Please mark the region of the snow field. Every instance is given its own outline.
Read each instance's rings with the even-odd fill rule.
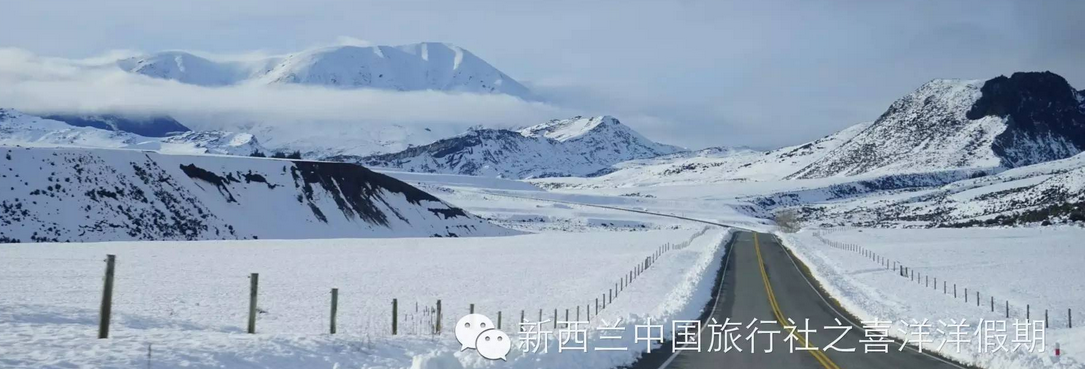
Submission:
[[[824,288],[847,310],[862,320],[893,320],[895,325],[889,334],[903,339],[913,330],[900,321],[927,320],[933,324],[931,338],[934,342],[925,344],[925,350],[932,350],[948,337],[948,330],[937,321],[949,323],[966,319],[971,342],[962,346],[959,353],[954,344],[947,344],[939,353],[961,362],[986,368],[1084,368],[1076,353],[1085,350],[1085,320],[1075,316],[1075,328],[1067,329],[1066,308],[1085,309],[1085,272],[1079,266],[1085,250],[1074,245],[1085,233],[1080,228],[1053,228],[979,229],[872,229],[820,230],[822,239],[812,230],[780,235],[800,260],[804,262]],[[1045,308],[1049,313],[1045,350],[981,352],[979,336],[975,335],[981,319],[1007,322],[1005,348],[1013,349],[1014,319],[1026,319],[1026,303],[1032,320],[1042,320]],[[826,241],[859,245],[890,260],[890,269],[895,261],[916,271],[918,281],[912,281],[856,252],[832,247]],[[1060,343],[1064,355],[1056,362],[1053,356],[1054,343]],[[938,279],[938,287],[925,285],[928,277]],[[1010,306],[1010,319],[1005,318],[1006,300]],[[958,297],[953,297],[953,283],[957,283]],[[980,291],[980,305],[976,306],[975,293]],[[994,312],[991,311],[991,296],[995,297]],[[947,283],[946,293],[942,287],[943,281]],[[965,287],[969,296],[965,303]]]
[[[251,365],[266,367],[335,367],[426,367],[428,361],[447,361],[450,356],[467,367],[491,366],[472,351],[460,352],[451,328],[474,302],[476,311],[496,319],[501,310],[504,330],[516,339],[514,325],[522,308],[532,320],[541,308],[548,312],[587,306],[664,243],[677,244],[607,306],[603,318],[621,317],[627,322],[697,315],[710,294],[712,265],[717,265],[727,231],[685,229],[637,232],[548,233],[497,238],[474,238],[286,240],[5,245],[0,252],[0,330],[0,367],[128,367],[145,364],[148,344],[152,347],[154,367],[205,367]],[[548,354],[522,355],[516,346],[503,367],[608,367],[610,363],[631,362],[637,351],[611,355],[557,353],[553,341]],[[105,254],[117,254],[111,339],[95,340]],[[248,308],[249,273],[260,273],[258,335],[243,334]],[[428,335],[433,317],[422,312],[442,299],[444,335],[437,337]],[[338,335],[327,336],[331,287],[339,288]],[[390,336],[392,298],[397,298],[400,312],[399,336]],[[627,334],[632,348],[632,328]]]

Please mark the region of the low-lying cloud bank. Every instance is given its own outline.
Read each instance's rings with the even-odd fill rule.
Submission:
[[[370,89],[352,90],[327,88],[318,86],[246,84],[220,87],[203,87],[129,73],[117,68],[113,61],[132,53],[122,51],[87,59],[64,59],[39,56],[21,49],[0,49],[0,106],[15,108],[31,113],[72,113],[79,114],[120,113],[138,115],[167,114],[195,129],[231,129],[239,127],[306,127],[310,130],[340,126],[387,126],[425,128],[442,127],[459,131],[471,126],[504,127],[528,125],[554,118],[576,115],[582,112],[539,102],[528,102],[511,96],[423,91],[400,92]]]

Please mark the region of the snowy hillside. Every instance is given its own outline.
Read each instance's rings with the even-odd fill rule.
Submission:
[[[131,150],[23,148],[0,147],[3,172],[0,176],[0,223],[0,240],[11,242],[138,240],[192,240],[215,239],[373,237],[500,235],[513,233],[482,220],[405,183],[353,164],[230,157],[169,155]]]
[[[124,70],[152,77],[205,86],[219,86],[246,83],[274,84],[279,83],[316,85],[340,88],[369,88],[404,91],[434,90],[438,91],[505,94],[528,100],[535,99],[526,87],[467,50],[450,44],[427,42],[397,46],[337,46],[307,50],[283,56],[276,56],[254,61],[215,61],[188,53],[175,51],[162,52],[118,61],[117,65]]]
[[[341,157],[340,160],[356,160],[371,166],[418,172],[495,176],[510,178],[529,178],[579,176],[588,176],[624,161],[653,157],[680,152],[680,148],[650,141],[611,116],[587,117],[551,121],[519,130],[489,129],[476,129],[461,135],[390,154],[375,155],[361,158]]]
[[[803,217],[818,224],[833,225],[940,227],[1055,224],[1085,222],[1085,153],[1071,158],[1011,169],[992,175],[969,175],[959,172],[950,172],[895,176],[848,181],[827,186],[780,192],[767,197],[754,197],[753,202],[767,209],[794,206],[801,207]]]
[[[869,127],[832,153],[794,174],[794,178],[813,178],[862,174],[886,174],[961,169],[998,170],[1065,158],[1076,154],[1085,148],[1085,110],[1081,106],[1079,94],[1061,77],[1049,72],[1018,72],[1008,78],[1003,76],[986,81],[934,80],[893,103],[885,113]]]
[[[1061,77],[1049,72],[1028,72],[986,81],[936,80],[926,83],[916,91],[894,102],[885,113],[874,122],[856,125],[809,143],[763,152],[748,150],[732,150],[678,155],[618,163],[597,178],[558,178],[535,181],[538,185],[548,188],[576,189],[638,187],[661,185],[695,185],[740,181],[768,181],[838,177],[862,176],[863,180],[879,177],[891,178],[889,182],[901,182],[888,187],[899,188],[907,183],[933,185],[940,185],[978,173],[995,173],[1003,170],[1066,158],[1081,152],[1085,145],[1085,95],[1075,90]]]
[[[114,129],[101,129],[96,125],[74,126],[69,122],[47,119],[13,110],[0,108],[0,144],[7,145],[102,148],[120,148],[159,151],[165,153],[192,154],[218,154],[247,156],[257,152],[268,152],[252,134],[220,131],[189,131],[174,135],[159,137],[146,137],[121,130],[117,130],[115,126],[107,126]],[[116,124],[115,120],[93,120],[97,122]],[[85,122],[92,120],[86,118],[78,118]]]
[[[865,123],[855,125],[833,134],[805,144],[781,148],[766,152],[747,149],[728,149],[714,148],[691,152],[679,153],[650,159],[626,161],[609,168],[607,174],[594,178],[553,178],[534,181],[540,186],[552,188],[607,188],[638,187],[662,185],[705,184],[734,181],[755,181],[780,180],[815,161],[846,142],[870,124]]]
[[[221,86],[237,83],[252,75],[259,64],[250,64],[235,62],[220,62],[214,61],[182,51],[165,51],[142,56],[124,59],[117,61],[117,66],[126,71],[140,74],[155,78],[173,80],[183,83],[205,86]]]

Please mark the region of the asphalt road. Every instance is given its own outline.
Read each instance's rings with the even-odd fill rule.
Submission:
[[[630,369],[762,368],[807,368],[811,369],[870,368],[949,368],[962,369],[966,367],[929,354],[920,353],[911,345],[902,349],[899,341],[889,341],[886,352],[864,352],[867,338],[859,320],[841,313],[839,307],[831,305],[826,294],[814,287],[813,280],[773,235],[737,229],[730,243],[724,266],[718,273],[713,297],[699,320],[703,322],[700,338],[701,351],[671,351],[672,341],[665,342],[663,348],[641,357]],[[731,322],[742,322],[737,331],[742,336],[734,341],[743,351],[722,352],[722,347],[712,347],[712,330],[703,326],[710,323],[725,324],[729,317]],[[725,227],[732,227],[726,224],[676,215],[626,208],[505,194],[495,195],[654,215]],[[817,331],[798,335],[809,339],[785,339],[789,332],[779,322]],[[753,351],[745,337],[753,332],[755,326],[759,332],[780,331],[778,334],[755,333]],[[835,347],[843,349],[854,348],[855,352],[843,352],[824,348],[835,341]],[[841,330],[825,330],[829,327],[852,326],[841,338]],[[789,351],[793,347],[817,347],[819,350]],[[772,352],[765,353],[771,340]],[[756,319],[758,323],[747,328]],[[777,321],[769,325],[765,321]]]
[[[714,307],[702,314],[702,320],[711,323],[739,322],[736,333],[741,337],[733,341],[741,351],[722,352],[722,346],[712,347],[712,330],[706,327],[701,328],[701,350],[672,353],[670,341],[660,350],[644,357],[634,365],[634,369],[753,368],[963,368],[955,364],[906,348],[901,352],[899,342],[888,341],[888,353],[864,353],[864,329],[852,325],[853,318],[840,315],[823,297],[777,239],[769,234],[739,231],[732,241],[721,277],[717,280],[718,294],[711,303]],[[795,334],[792,339],[785,340],[789,332],[778,323],[790,319],[801,329],[806,327],[805,319],[809,319],[809,328],[817,331],[808,334],[809,345],[822,349],[790,352],[789,347],[805,347],[802,333]],[[855,352],[840,352],[824,348],[838,338],[835,346],[842,349],[855,348]],[[826,330],[830,326],[851,326],[851,330],[841,336],[844,329]],[[747,337],[754,334],[752,351]],[[771,340],[772,353],[765,353]]]

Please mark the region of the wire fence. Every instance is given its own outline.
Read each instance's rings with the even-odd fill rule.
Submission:
[[[260,273],[200,278],[198,283],[176,279],[177,275],[199,276],[208,271],[207,266],[173,265],[170,273],[160,274],[151,272],[132,274],[124,265],[123,257],[91,258],[69,258],[55,257],[33,258],[14,257],[5,259],[6,265],[16,267],[0,274],[5,283],[0,283],[0,296],[17,296],[16,303],[79,309],[86,315],[98,313],[99,337],[107,337],[112,313],[138,310],[138,315],[124,314],[125,322],[138,327],[173,327],[183,329],[263,333],[265,324],[282,328],[278,322],[300,316],[323,316],[323,324],[300,324],[304,331],[292,330],[296,334],[347,334],[370,336],[434,336],[454,333],[454,326],[462,315],[474,312],[487,315],[502,329],[515,333],[521,323],[546,322],[556,328],[575,322],[591,322],[604,313],[665,256],[674,251],[685,249],[709,230],[704,228],[683,242],[661,244],[620,275],[615,275],[606,289],[581,298],[581,303],[558,306],[510,309],[464,303],[462,298],[452,307],[447,300],[395,299],[378,303],[368,296],[358,296],[348,289],[308,290],[300,293],[277,284],[267,288],[254,281]],[[281,291],[306,296],[306,302],[274,303],[261,301]],[[214,324],[200,321],[199,317],[213,317]],[[122,266],[114,272],[109,260]],[[285,314],[282,309],[293,310],[306,309]],[[155,288],[167,285],[168,289]]]
[[[888,273],[893,273],[901,278],[901,283],[915,284],[929,290],[933,294],[940,294],[960,301],[992,314],[999,314],[1006,319],[1023,319],[1027,321],[1043,321],[1045,328],[1069,328],[1080,327],[1081,323],[1076,324],[1073,310],[1070,306],[1064,309],[1018,302],[984,293],[970,286],[930,273],[925,274],[902,261],[892,259],[859,244],[832,240],[825,237],[826,231],[820,230],[813,233],[815,238],[832,248],[857,254],[882,268]]]

